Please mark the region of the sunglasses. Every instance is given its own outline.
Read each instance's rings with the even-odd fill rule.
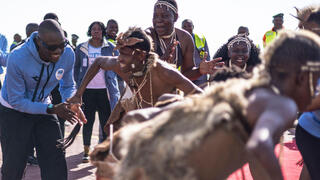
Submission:
[[[68,40],[66,40],[62,43],[58,45],[48,45],[39,37],[38,37],[43,47],[44,47],[48,50],[50,51],[54,51],[59,48],[59,49],[63,49],[69,44]]]

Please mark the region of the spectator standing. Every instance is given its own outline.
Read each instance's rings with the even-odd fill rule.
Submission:
[[[16,33],[14,36],[14,40],[10,47],[10,52],[11,52],[13,48],[17,46],[22,40],[20,35]]]
[[[238,34],[246,34],[244,35],[249,36],[249,31],[248,27],[242,26],[241,25],[238,29],[237,35]]]
[[[99,72],[89,84],[86,89],[83,95],[84,108],[84,113],[88,121],[83,127],[83,139],[84,149],[83,162],[85,163],[89,162],[89,153],[91,142],[92,131],[95,118],[95,112],[98,111],[101,131],[103,132],[103,128],[107,121],[112,109],[113,109],[117,102],[120,96],[116,74],[112,71],[108,71],[100,70]],[[97,57],[102,56],[107,56],[118,55],[118,51],[114,51],[114,45],[110,42],[104,42],[105,33],[106,33],[104,24],[100,22],[96,21],[89,25],[87,34],[90,38],[87,42],[81,43],[76,49],[76,61],[74,69],[74,75],[78,86],[79,86],[87,70]],[[103,138],[102,140],[106,139],[106,135],[107,134],[103,133]]]
[[[118,30],[118,24],[116,20],[112,19],[108,20],[106,28],[106,40],[114,44],[115,45],[116,45],[116,41]],[[125,88],[125,84],[123,80],[120,76],[117,75],[118,85],[120,93],[123,92]]]
[[[283,21],[284,14],[282,13],[280,13],[273,16],[273,21],[272,21],[274,25],[272,29],[266,32],[263,37],[263,46],[264,48],[271,42],[275,39],[278,33],[278,31],[282,29],[283,27],[284,19]]]
[[[79,38],[79,36],[75,34],[72,34],[71,36],[71,40],[72,46],[74,50],[74,52],[77,46],[77,42]]]
[[[0,50],[5,53],[7,53],[7,47],[8,45],[6,37],[4,35],[0,34]],[[1,74],[3,73],[3,69],[0,65],[0,74]],[[0,90],[2,86],[2,85],[0,81]]]
[[[206,60],[209,61],[210,59],[210,55],[208,45],[205,37],[197,34],[193,33],[194,25],[191,19],[185,19],[182,23],[182,29],[183,29],[190,33],[193,39],[195,47],[194,56],[194,60],[197,68],[198,67],[199,67],[201,61],[205,58],[205,53],[206,55]],[[207,83],[208,79],[206,74],[201,76],[196,80],[192,82],[196,83],[195,84],[201,87],[200,85]]]
[[[111,42],[115,45],[116,45],[116,41],[118,30],[118,24],[116,20],[112,19],[108,20],[106,28],[106,40]]]

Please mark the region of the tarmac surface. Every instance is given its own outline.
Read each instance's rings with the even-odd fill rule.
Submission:
[[[81,129],[74,142],[66,151],[66,156],[68,171],[68,180],[94,180],[96,179],[95,174],[96,168],[89,163],[82,163],[83,150],[82,133],[82,129]],[[39,166],[35,165],[27,165],[26,169],[25,174],[22,180],[39,180],[41,179]],[[98,119],[96,119],[92,135],[91,144],[91,148],[93,148],[98,142],[98,137],[99,131],[98,127],[99,123]],[[70,126],[66,126],[65,130],[66,136],[72,131],[73,127],[73,125],[68,125]],[[0,149],[0,163],[2,166],[2,155],[1,146]],[[0,178],[1,180],[1,176],[0,174]],[[97,114],[96,117],[98,117]]]

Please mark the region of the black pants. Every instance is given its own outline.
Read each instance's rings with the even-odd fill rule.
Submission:
[[[42,180],[67,180],[67,167],[64,152],[56,147],[57,143],[57,140],[61,138],[61,132],[59,127],[59,123],[56,116],[52,115],[36,115],[19,112],[0,105],[0,122],[1,144],[3,155],[3,162],[1,171],[2,175],[2,180],[21,180],[26,166],[28,152],[30,149],[32,138],[34,136],[36,150],[39,164],[41,171],[41,176]]]
[[[83,95],[83,104],[84,102],[83,110],[88,122],[83,126],[83,142],[85,146],[90,146],[93,127],[94,122],[95,118],[95,112],[98,111],[99,119],[100,123],[100,127],[103,133],[103,140],[107,139],[106,138],[106,134],[103,132],[103,128],[107,121],[109,117],[111,112],[110,105],[108,98],[107,91],[106,89],[86,89]]]
[[[310,175],[311,179],[315,180],[319,180],[320,178],[320,138],[318,138],[310,134],[306,131],[300,126],[298,125],[296,128],[296,135],[295,133],[296,139],[296,143],[301,154],[303,158],[305,165],[306,165]]]

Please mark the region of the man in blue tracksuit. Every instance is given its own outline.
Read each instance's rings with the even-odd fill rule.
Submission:
[[[56,147],[58,139],[62,138],[57,117],[58,116],[73,123],[79,121],[75,113],[71,111],[68,103],[62,103],[56,105],[52,105],[49,95],[53,88],[60,82],[60,91],[63,102],[75,93],[76,87],[73,77],[73,69],[75,58],[74,53],[71,47],[67,45],[63,31],[58,23],[53,20],[44,20],[39,27],[39,32],[34,32],[28,40],[22,45],[18,47],[9,55],[7,65],[7,70],[0,98],[0,121],[1,145],[3,153],[3,162],[1,171],[2,175],[2,180],[12,180],[21,179],[26,165],[28,152],[31,144],[32,136],[35,136],[35,145],[41,171],[41,178],[47,180],[67,180],[67,167],[64,152]]]

